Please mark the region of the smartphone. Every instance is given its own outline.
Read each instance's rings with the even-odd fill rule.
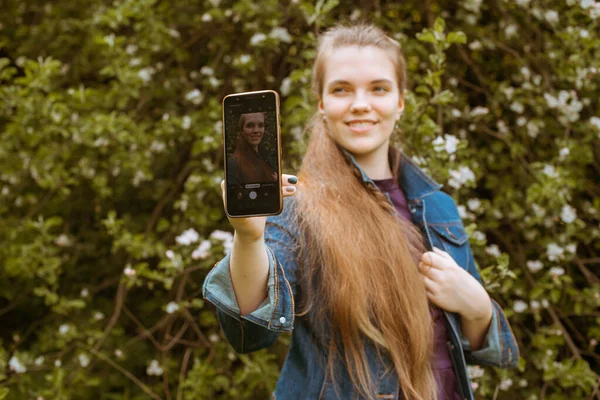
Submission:
[[[282,213],[281,154],[279,108],[279,96],[277,92],[269,90],[226,95],[223,101],[224,162],[226,192],[225,199],[225,209],[228,217],[242,217],[276,215]]]

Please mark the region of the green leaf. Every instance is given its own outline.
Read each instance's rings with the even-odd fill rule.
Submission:
[[[459,31],[457,32],[450,32],[447,36],[447,41],[452,44],[465,44],[467,41],[467,37],[465,33]]]

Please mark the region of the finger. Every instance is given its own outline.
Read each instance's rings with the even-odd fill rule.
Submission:
[[[448,258],[449,257],[451,258],[450,254],[445,251],[442,250],[436,247],[433,247],[433,251],[437,254],[439,254],[444,257]]]
[[[431,294],[435,294],[436,285],[435,282],[426,276],[423,276],[423,282],[425,286],[426,291]]]
[[[296,192],[296,187],[291,185],[283,188],[283,196],[286,197],[293,196]]]
[[[437,253],[433,252],[429,251],[431,252],[426,252],[421,256],[421,260],[424,264],[429,265],[433,267],[438,269],[442,269],[442,267],[443,263],[447,261],[446,260],[443,256]]]
[[[295,185],[297,184],[298,180],[296,176],[294,175],[286,174],[282,174],[282,178],[281,180],[282,186]]]

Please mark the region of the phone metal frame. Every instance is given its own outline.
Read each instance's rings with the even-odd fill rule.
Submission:
[[[241,218],[265,216],[278,215],[283,211],[282,169],[281,164],[281,153],[280,112],[280,98],[278,93],[273,90],[262,90],[260,91],[255,91],[230,94],[225,96],[222,101],[222,115],[223,137],[223,150],[224,170],[225,174],[224,179],[224,199],[226,215],[230,218]],[[226,141],[225,106],[225,102],[228,98],[258,95],[263,93],[272,93],[275,95],[276,103],[275,113],[276,117],[277,153],[277,161],[279,173],[278,179],[279,195],[279,210],[273,213],[238,215],[231,215],[228,210],[227,203],[228,192],[227,187],[227,145]]]

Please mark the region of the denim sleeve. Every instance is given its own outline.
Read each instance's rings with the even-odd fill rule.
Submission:
[[[516,368],[519,360],[519,348],[508,321],[501,307],[496,301],[492,299],[492,319],[482,346],[480,349],[474,351],[470,349],[470,344],[467,338],[461,334],[461,340],[465,354],[465,358],[468,364],[487,365],[505,368]],[[469,244],[467,242],[469,262],[466,270],[482,284],[481,278],[476,266]]]
[[[209,273],[204,281],[203,290],[203,297],[216,306],[219,322],[227,338],[236,351],[243,353],[253,352],[268,347],[274,343],[280,332],[290,332],[293,328],[295,311],[294,306],[294,298],[296,282],[297,256],[296,240],[294,235],[295,229],[291,224],[291,205],[284,201],[284,211],[281,215],[268,218],[265,230],[265,240],[269,263],[269,274],[267,284],[267,296],[260,306],[250,314],[241,317],[230,274],[230,254],[226,255]]]

